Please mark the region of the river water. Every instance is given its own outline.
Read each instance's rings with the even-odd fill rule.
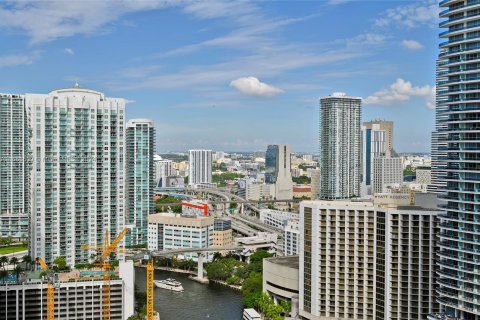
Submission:
[[[174,273],[167,271],[155,270],[155,280],[173,278],[181,282],[185,290],[184,292],[175,292],[155,287],[154,294],[155,310],[159,312],[161,320],[201,320],[205,319],[212,320],[241,320],[243,310],[241,293],[223,286],[211,283],[207,285],[198,283],[189,279],[187,274]],[[141,291],[145,291],[146,283],[146,268],[136,268],[135,277],[136,284]]]

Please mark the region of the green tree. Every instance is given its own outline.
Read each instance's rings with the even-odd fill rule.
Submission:
[[[66,270],[67,268],[66,258],[62,256],[58,256],[60,257],[55,258],[53,262],[56,266],[57,266],[58,270]]]
[[[262,290],[262,274],[257,272],[252,272],[248,278],[244,280],[243,284],[242,285],[242,292],[245,296],[246,295],[256,292],[261,292]]]
[[[16,282],[19,283],[20,281],[20,274],[24,271],[22,267],[19,265],[17,265],[14,269],[14,270],[16,277]]]
[[[7,256],[0,256],[0,264],[3,270],[4,269],[5,271],[5,266],[8,264],[9,260]]]
[[[231,202],[230,205],[230,209],[236,209],[238,206],[239,205],[235,202]]]
[[[30,255],[26,255],[22,257],[22,261],[23,261],[25,265],[25,269],[27,270],[31,270],[31,268],[33,261]]]
[[[19,262],[18,258],[14,257],[12,257],[9,262],[9,264],[14,266],[14,270],[15,268]]]
[[[0,279],[1,279],[3,283],[5,283],[9,274],[9,272],[7,270],[3,269],[4,270],[0,270]]]

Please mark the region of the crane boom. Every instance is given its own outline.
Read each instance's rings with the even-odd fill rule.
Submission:
[[[154,304],[154,272],[153,259],[149,259],[147,266],[147,291],[146,289],[147,296],[147,315],[146,320],[154,320],[154,312],[153,308]]]
[[[55,301],[54,303],[55,295],[55,290],[50,272],[47,265],[42,257],[38,257],[38,261],[41,267],[47,274],[48,283],[47,286],[47,320],[54,320],[55,308]]]
[[[112,243],[105,247],[104,251],[101,258],[101,261],[105,261],[105,259],[109,256],[112,251],[114,251],[120,241],[121,241],[128,231],[129,230],[128,227],[125,227],[117,236],[113,241]]]

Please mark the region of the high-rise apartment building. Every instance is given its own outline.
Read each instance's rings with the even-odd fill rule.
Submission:
[[[275,184],[275,198],[278,200],[287,200],[292,199],[293,195],[293,189],[292,191],[293,183],[291,173],[291,151],[289,145],[268,145],[265,160],[265,182],[268,184]]]
[[[437,66],[437,81],[438,85],[436,110],[437,122],[441,120],[443,125],[439,130],[439,143],[447,143],[445,163],[446,169],[440,180],[444,182],[445,213],[440,217],[438,264],[438,300],[444,313],[455,318],[474,320],[480,319],[480,154],[480,69],[480,37],[478,31],[480,23],[480,3],[472,0],[444,0],[439,2],[441,9],[440,18],[444,19],[440,24],[440,28],[446,28],[439,36],[447,41],[440,43],[440,53]],[[434,166],[432,166],[432,180],[436,179]]]
[[[301,203],[299,228],[300,232],[299,250],[300,256],[299,282],[300,294],[299,308],[302,319],[328,320],[347,319],[382,320],[414,320],[425,319],[429,313],[438,312],[438,305],[435,300],[435,250],[437,219],[439,211],[426,208],[407,206],[391,207],[400,195],[393,195],[388,206],[380,206],[370,202],[332,201],[305,201]],[[411,196],[405,193],[400,200],[408,204]]]
[[[189,150],[189,175],[188,177],[189,185],[194,185],[204,183],[212,183],[212,150]]]
[[[30,133],[29,120],[29,115],[25,107],[25,99],[23,95],[0,94],[0,237],[11,237],[16,240],[23,239],[27,239],[29,231],[30,195],[30,172],[31,156],[29,146]]]
[[[124,228],[125,216],[125,148],[124,141],[125,99],[108,98],[101,92],[76,87],[56,90],[46,94],[26,94],[26,106],[30,110],[32,131],[31,147],[33,154],[31,185],[32,198],[31,205],[31,213],[30,256],[35,257],[41,256],[50,264],[56,257],[65,256],[69,265],[88,261],[93,252],[80,249],[82,245],[87,244],[100,246],[104,243],[105,233],[109,232],[112,239]]]
[[[154,155],[155,169],[155,177],[156,185],[159,187],[166,187],[167,185],[167,177],[173,176],[176,174],[176,170],[175,170],[173,160],[163,159],[158,155]]]
[[[342,199],[360,195],[361,161],[360,151],[361,137],[360,119],[361,117],[361,98],[347,96],[343,93],[335,93],[329,96],[320,98],[320,132],[319,136],[320,146],[320,156],[319,160],[320,168],[320,199]]]
[[[393,121],[374,120],[372,121],[363,123],[362,128],[362,172],[361,195],[369,195],[373,193],[372,189],[374,174],[374,159],[380,157],[388,157],[392,156],[393,150]]]
[[[154,158],[155,144],[155,128],[152,120],[144,119],[131,119],[126,126],[126,181],[127,217],[126,222],[132,227],[126,237],[126,242],[127,246],[147,245],[148,219],[148,215],[155,212],[153,199],[155,184]]]
[[[446,182],[445,178],[446,176],[448,137],[447,131],[448,125],[448,116],[446,112],[448,109],[448,105],[443,102],[449,96],[444,94],[448,87],[449,80],[448,71],[449,69],[448,64],[449,60],[447,47],[441,49],[442,55],[437,59],[436,66],[436,96],[435,119],[435,130],[432,134],[431,141],[431,182],[428,186],[428,192],[439,194],[445,192]]]

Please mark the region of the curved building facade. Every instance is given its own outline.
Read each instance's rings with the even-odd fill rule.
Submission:
[[[446,169],[444,197],[447,203],[444,208],[445,212],[441,217],[439,238],[438,267],[438,284],[437,295],[444,314],[457,318],[471,320],[480,320],[480,140],[480,0],[445,0],[440,2],[440,18],[444,20],[439,24],[443,31],[440,35],[445,41],[440,44],[440,53],[437,65],[437,129],[447,144],[446,159]],[[438,126],[439,120],[442,125]]]

